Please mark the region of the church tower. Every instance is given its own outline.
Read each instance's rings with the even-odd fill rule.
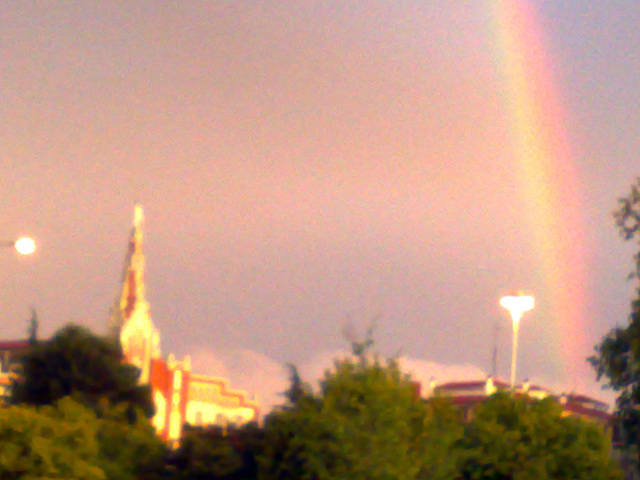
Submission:
[[[109,332],[111,336],[120,341],[126,360],[141,369],[140,383],[148,383],[150,379],[152,359],[160,358],[160,336],[151,319],[149,305],[145,297],[145,260],[142,248],[143,242],[143,234],[142,229],[144,218],[142,205],[135,205],[134,219],[121,281],[121,290],[111,310]]]
[[[224,426],[230,423],[241,424],[258,418],[258,404],[249,400],[246,392],[229,388],[228,379],[192,373],[190,357],[186,356],[182,361],[176,361],[175,355],[169,355],[166,361],[160,356],[160,335],[151,318],[149,305],[145,296],[145,258],[143,252],[143,208],[136,204],[133,224],[121,280],[121,289],[111,310],[108,334],[115,340],[120,342],[126,361],[138,367],[141,371],[139,382],[150,386],[156,411],[152,423],[161,437],[175,445],[182,436],[182,427],[186,422],[195,425],[216,425]]]

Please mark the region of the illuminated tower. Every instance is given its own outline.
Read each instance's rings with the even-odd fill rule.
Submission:
[[[151,370],[151,360],[160,357],[160,336],[151,319],[148,302],[145,297],[145,281],[144,277],[145,261],[142,246],[143,241],[142,226],[144,218],[142,206],[136,204],[134,214],[134,220],[122,276],[122,289],[112,308],[109,329],[110,335],[120,341],[125,356],[128,362],[140,368],[141,372],[140,382],[144,384],[149,382]]]
[[[258,404],[249,400],[246,392],[229,388],[228,379],[192,373],[190,357],[186,356],[182,361],[176,361],[175,355],[169,355],[166,361],[160,357],[160,334],[153,324],[145,296],[145,260],[142,249],[143,239],[143,211],[141,205],[136,205],[133,225],[122,275],[121,289],[111,310],[109,328],[110,336],[120,342],[126,361],[140,368],[140,384],[149,384],[156,410],[152,423],[160,436],[176,445],[182,434],[182,427],[185,422],[195,425],[226,425],[232,422],[239,425],[258,418]]]

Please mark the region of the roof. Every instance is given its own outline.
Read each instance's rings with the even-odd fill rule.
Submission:
[[[443,384],[439,385],[435,388],[444,389],[466,389],[479,388],[484,387],[487,381],[470,381],[468,382],[450,382]]]
[[[609,421],[612,417],[612,415],[606,412],[592,408],[586,407],[582,405],[574,403],[568,403],[563,406],[565,410],[570,412],[576,414],[589,417],[596,417],[600,419],[605,421]]]
[[[583,394],[567,393],[566,397],[568,401],[583,403],[591,403],[608,407],[607,403],[588,396]]]
[[[484,395],[470,395],[468,396],[462,396],[450,397],[446,398],[454,405],[461,406],[466,406],[471,405],[482,402],[488,398]]]
[[[462,390],[467,389],[484,388],[487,383],[487,379],[482,380],[469,381],[455,382],[450,382],[442,384],[436,386],[437,389],[443,389],[447,390],[451,389]],[[510,384],[498,379],[493,379],[493,385],[497,388],[510,388]]]
[[[519,396],[533,394],[532,397],[536,397],[536,393],[540,392],[551,396],[561,403],[565,411],[572,414],[608,422],[612,416],[607,412],[608,408],[607,404],[586,395],[573,393],[555,395],[543,387],[525,383],[515,385],[515,395]],[[463,406],[470,406],[484,401],[490,393],[485,390],[486,386],[490,379],[470,381],[450,382],[435,387],[435,391],[443,393],[454,405]],[[498,380],[492,380],[493,387],[498,390],[506,390],[512,388],[509,383]]]
[[[190,373],[190,380],[191,384],[203,383],[216,385],[220,387],[221,395],[227,397],[232,397],[237,398],[241,407],[253,409],[257,418],[259,411],[259,407],[257,403],[250,401],[247,397],[247,391],[230,389],[228,379],[221,377],[215,377],[206,375]]]
[[[29,340],[0,340],[0,350],[20,350],[25,349],[29,347]]]

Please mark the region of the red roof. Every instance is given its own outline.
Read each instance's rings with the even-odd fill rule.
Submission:
[[[612,414],[595,409],[586,407],[582,405],[574,403],[568,403],[563,406],[565,410],[574,413],[584,415],[590,417],[597,417],[603,420],[608,421],[612,418]]]
[[[436,386],[437,388],[454,389],[468,389],[475,388],[484,387],[487,381],[471,381],[469,382],[451,382]]]
[[[486,386],[487,380],[479,380],[475,381],[455,382],[450,382],[436,386],[437,389],[466,389],[483,388]],[[501,380],[495,379],[492,384],[497,388],[510,388],[510,384]]]
[[[548,392],[548,390],[546,388],[536,385],[531,384],[527,389],[527,391],[537,391]]]
[[[488,396],[482,395],[471,395],[469,396],[463,396],[449,397],[447,398],[452,404],[460,406],[466,406],[482,402],[486,400]]]
[[[29,347],[29,340],[0,340],[0,350],[6,351],[7,350],[20,350],[25,349]]]
[[[450,382],[437,386],[436,389],[446,393],[447,391],[456,392],[454,395],[447,397],[454,405],[463,406],[469,406],[482,402],[488,397],[484,392],[480,393],[476,392],[486,386],[486,380],[484,381]],[[599,407],[607,407],[607,404],[582,394],[566,394],[566,402],[563,403],[564,410],[571,413],[606,421],[610,421],[611,415]],[[510,384],[495,379],[493,382],[495,388],[502,389],[506,389],[510,388]],[[535,385],[529,385],[528,391],[535,392],[540,391],[550,393],[542,387]],[[521,391],[525,384],[516,385],[516,395],[527,395],[527,391]],[[550,395],[558,401],[561,395]]]
[[[583,403],[591,403],[608,407],[608,404],[592,397],[581,394],[570,393],[566,395],[568,401],[578,402]]]

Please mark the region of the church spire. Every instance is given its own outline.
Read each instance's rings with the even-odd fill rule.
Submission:
[[[129,247],[122,278],[123,286],[122,294],[120,300],[120,309],[123,313],[123,320],[125,324],[131,317],[132,313],[138,304],[145,305],[145,281],[144,277],[145,265],[144,255],[142,250],[143,240],[142,226],[144,219],[143,209],[140,204],[136,204],[134,208],[134,218]]]
[[[128,322],[137,306],[145,306],[146,302],[145,293],[145,261],[142,248],[143,242],[143,235],[142,228],[144,220],[143,206],[137,203],[134,208],[134,217],[121,279],[121,290],[116,300],[111,313],[110,329],[112,334],[119,337],[122,329]]]
[[[140,382],[148,383],[152,359],[160,356],[159,333],[153,324],[145,294],[145,259],[143,251],[143,233],[142,229],[144,221],[143,207],[136,203],[134,211],[133,226],[131,232],[121,280],[121,291],[116,300],[111,312],[110,329],[110,334],[120,342],[126,359],[141,369]]]
[[[141,228],[142,223],[144,219],[143,206],[137,203],[134,207],[134,225],[133,223],[134,228]]]

